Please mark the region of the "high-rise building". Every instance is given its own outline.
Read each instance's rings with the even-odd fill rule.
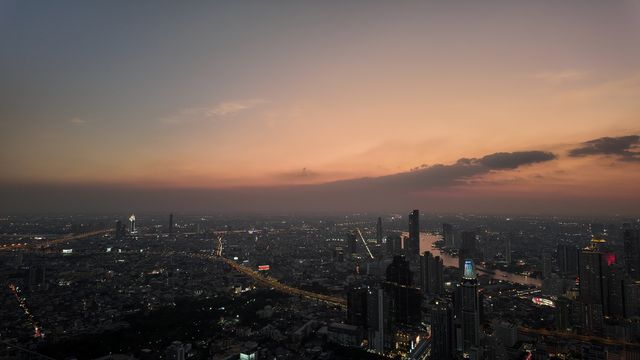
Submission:
[[[133,214],[129,217],[130,227],[130,231],[131,233],[135,233],[136,231],[136,218],[134,214]]]
[[[622,236],[624,244],[624,259],[627,275],[634,280],[640,280],[640,229],[634,229],[631,224],[625,223],[622,230]]]
[[[473,260],[467,258],[464,262],[464,268],[461,286],[462,291],[461,318],[462,339],[463,351],[467,352],[472,348],[478,348],[480,335],[479,331],[480,323],[480,313],[478,295],[478,285]]]
[[[465,264],[465,260],[470,259],[474,260],[478,258],[478,243],[476,233],[472,231],[463,231],[461,234],[461,246],[459,250],[459,271],[463,271]]]
[[[599,251],[598,244],[599,240],[593,240],[590,246],[582,251],[580,254],[579,284],[580,302],[584,305],[582,319],[583,328],[586,332],[593,333],[597,333],[602,330],[603,324],[603,318],[608,312],[609,307],[608,286],[608,263],[604,253]]]
[[[396,233],[392,233],[387,236],[386,243],[385,247],[387,255],[392,256],[398,255],[402,254],[402,238],[400,234]]]
[[[439,255],[434,257],[432,253],[426,250],[420,258],[420,286],[423,294],[431,296],[444,293],[444,284],[443,273],[444,269],[442,260]]]
[[[431,358],[447,360],[453,359],[453,353],[455,346],[455,336],[453,320],[453,310],[451,304],[442,299],[436,298],[430,306],[431,329],[432,339]]]
[[[392,314],[393,301],[391,297],[383,288],[369,288],[367,296],[367,321],[368,343],[369,349],[378,353],[384,353],[392,349],[394,344],[394,324]]]
[[[115,238],[116,240],[120,240],[123,238],[124,232],[124,228],[122,222],[119,220],[116,221],[115,234]]]
[[[382,243],[383,236],[382,219],[383,218],[379,217],[377,218],[376,227],[376,241],[378,245],[381,245]]]
[[[407,286],[413,286],[413,273],[410,269],[409,262],[402,256],[396,255],[398,256],[394,256],[393,261],[386,269],[386,282],[396,283],[400,285]]]
[[[504,257],[507,264],[510,265],[512,261],[511,254],[512,250],[511,249],[511,234],[509,234],[505,239],[505,253]]]
[[[444,241],[444,245],[447,247],[455,247],[455,243],[453,227],[452,225],[447,223],[443,223],[442,226],[442,236]]]
[[[418,209],[412,211],[409,215],[409,236],[407,244],[405,244],[405,253],[411,258],[420,256],[420,236],[419,213]]]
[[[393,313],[394,323],[403,324],[418,324],[421,320],[421,291],[417,288],[413,287],[413,274],[410,269],[409,262],[402,256],[395,256],[392,263],[387,267],[385,288],[393,300]]]
[[[349,254],[355,254],[357,251],[357,237],[356,232],[352,231],[348,233],[347,234],[347,242],[348,250]]]
[[[565,277],[569,277],[574,276],[578,274],[579,249],[573,245],[563,244],[559,244],[557,248],[557,256],[556,260],[561,275]]]
[[[347,294],[347,323],[351,325],[366,327],[367,323],[367,307],[368,287],[355,287],[350,289]]]
[[[174,227],[173,214],[171,213],[169,217],[169,225],[168,230],[169,234],[173,234],[174,232]]]

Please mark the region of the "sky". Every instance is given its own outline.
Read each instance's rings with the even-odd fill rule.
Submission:
[[[640,1],[631,1],[314,1],[195,1],[190,3],[161,1],[60,1],[0,0],[0,197],[1,212],[181,211],[185,212],[322,211],[398,211],[415,208],[436,212],[639,215],[640,195]]]

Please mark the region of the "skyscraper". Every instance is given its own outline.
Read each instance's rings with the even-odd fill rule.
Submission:
[[[472,231],[463,231],[461,234],[461,246],[459,250],[459,271],[463,271],[465,264],[466,259],[478,259],[478,247],[476,233]]]
[[[511,254],[511,234],[509,234],[505,239],[505,253],[504,257],[507,264],[508,265],[510,265],[512,261]]]
[[[421,293],[419,289],[413,287],[413,273],[410,269],[409,262],[402,256],[395,256],[392,263],[387,267],[385,288],[393,300],[393,313],[394,323],[405,324],[418,324],[421,319],[421,310],[420,306],[421,300]]]
[[[431,295],[442,294],[444,291],[443,268],[443,260],[438,256],[434,257],[432,253],[426,250],[420,258],[420,286],[424,295]]]
[[[367,321],[369,349],[378,353],[384,353],[393,348],[394,338],[394,326],[392,314],[392,310],[393,300],[383,288],[369,288],[367,298]]]
[[[172,212],[169,217],[169,225],[168,230],[169,234],[173,234],[174,230],[174,226],[173,215]]]
[[[115,239],[117,240],[121,240],[123,236],[124,232],[122,222],[119,220],[116,221],[115,232]]]
[[[444,241],[444,245],[447,247],[454,247],[455,245],[453,227],[452,225],[447,223],[443,223],[442,226],[442,236]]]
[[[378,245],[382,244],[383,234],[382,221],[381,217],[379,217],[377,218],[376,229],[376,240]]]
[[[557,256],[556,260],[560,273],[565,277],[574,276],[578,274],[578,263],[580,250],[574,245],[563,244],[559,244],[557,248]]]
[[[365,327],[367,324],[367,307],[368,287],[355,287],[350,289],[347,294],[347,324]]]
[[[634,229],[631,224],[625,223],[622,230],[622,236],[624,243],[624,259],[627,275],[634,280],[640,280],[640,229]]]
[[[463,351],[467,352],[472,348],[479,346],[479,333],[480,319],[477,280],[473,260],[467,258],[464,262],[464,268],[461,286],[462,290],[461,318]]]
[[[352,231],[348,233],[347,234],[347,242],[348,250],[349,254],[355,254],[357,251],[357,237],[356,232]]]
[[[130,231],[131,233],[135,233],[136,231],[136,218],[134,214],[133,214],[129,217],[130,227]]]
[[[410,258],[414,257],[418,257],[420,254],[420,237],[419,214],[419,210],[415,209],[409,215],[409,233],[408,244],[405,245],[405,252]]]
[[[608,281],[607,276],[608,266],[605,258],[604,253],[600,252],[595,242],[592,242],[589,248],[584,249],[580,254],[579,285],[580,301],[584,306],[582,320],[584,330],[591,333],[596,333],[602,330],[603,324],[603,318],[606,314],[608,310]]]
[[[431,317],[431,330],[432,338],[431,359],[438,359],[449,360],[453,358],[453,351],[455,347],[454,340],[453,310],[451,304],[446,301],[447,300],[436,298],[430,306]]]

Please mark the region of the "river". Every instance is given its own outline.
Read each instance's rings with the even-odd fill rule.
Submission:
[[[449,255],[432,246],[437,241],[441,239],[441,236],[423,232],[420,235],[420,253],[427,251],[439,256],[443,259],[443,265],[451,267],[458,267],[458,258]],[[487,270],[480,266],[476,266],[477,269],[483,271],[488,271],[484,274],[491,274],[492,278],[505,281],[538,287],[542,287],[542,281],[539,279],[513,273],[497,270],[490,271]],[[404,236],[408,236],[408,233],[403,233]]]

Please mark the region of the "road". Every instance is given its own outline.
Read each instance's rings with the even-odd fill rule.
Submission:
[[[320,294],[300,289],[284,284],[273,278],[265,276],[260,273],[240,264],[233,260],[222,257],[211,255],[205,255],[203,254],[199,257],[211,260],[219,260],[223,261],[233,269],[251,278],[261,285],[267,287],[272,288],[276,290],[290,295],[299,296],[308,299],[323,302],[335,306],[346,308],[347,304],[346,298],[334,297],[328,295]]]
[[[0,245],[0,251],[23,250],[35,250],[50,247],[50,246],[91,237],[105,234],[109,233],[113,231],[112,229],[107,229],[103,230],[99,230],[93,231],[77,234],[68,235],[60,238],[50,240],[46,240],[36,244],[22,243],[15,243]]]

